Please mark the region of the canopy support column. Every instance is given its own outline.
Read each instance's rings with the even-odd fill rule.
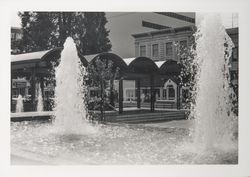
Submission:
[[[136,90],[137,104],[137,108],[141,108],[141,97],[140,88],[141,90],[140,83],[140,79],[137,79],[136,82]]]
[[[119,114],[122,114],[123,110],[123,81],[122,77],[119,81]]]
[[[110,81],[110,104],[114,107],[115,107],[114,98],[114,81],[112,78]]]
[[[42,95],[43,103],[43,111],[45,107],[44,105],[45,101],[44,96],[45,98],[44,91],[44,76],[41,76],[40,79],[40,86]]]
[[[180,99],[180,87],[181,87],[178,83],[177,88],[177,109],[179,110],[181,108]]]
[[[35,111],[36,109],[36,81],[35,77],[36,75],[35,70],[37,69],[33,68],[32,67],[31,76],[31,111]]]
[[[154,85],[154,77],[152,74],[150,77],[150,90],[151,100],[150,98],[151,105],[150,103],[151,107],[150,105],[150,111],[153,112],[154,112],[155,108],[155,100]]]

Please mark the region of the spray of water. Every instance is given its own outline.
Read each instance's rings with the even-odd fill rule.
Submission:
[[[16,112],[19,113],[24,111],[23,102],[23,98],[21,94],[19,94],[17,100],[16,108]]]
[[[193,114],[195,118],[195,130],[194,134],[195,140],[195,144],[201,144],[206,149],[211,149],[219,147],[227,148],[232,145],[233,124],[234,124],[235,117],[231,110],[232,106],[230,96],[234,93],[229,86],[230,75],[229,74],[229,60],[232,50],[233,44],[231,40],[228,36],[221,22],[220,16],[217,14],[209,14],[201,15],[200,19],[202,19],[198,25],[198,30],[196,34],[196,56],[195,61],[199,69],[196,80],[197,83],[196,88],[196,99],[195,104],[193,107]]]
[[[83,76],[86,74],[86,70],[82,65],[80,60],[77,54],[77,50],[76,49],[75,44],[72,38],[67,38],[67,39],[64,45],[64,49],[61,54],[61,60],[59,65],[55,71],[56,80],[55,97],[55,126],[65,133],[79,133],[84,132],[88,133],[92,127],[91,128],[87,121],[88,115],[85,104],[86,87],[83,80]]]
[[[38,92],[38,96],[37,101],[38,99],[37,106],[37,110],[38,112],[42,112],[43,110],[43,100],[41,88],[41,86],[39,83]]]

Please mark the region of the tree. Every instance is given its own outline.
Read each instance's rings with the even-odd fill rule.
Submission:
[[[112,61],[98,58],[95,61],[88,66],[88,70],[89,76],[88,74],[89,85],[94,88],[99,88],[99,92],[100,96],[98,100],[94,100],[97,102],[95,104],[100,108],[101,114],[101,121],[105,121],[105,116],[104,114],[106,105],[113,106],[112,104],[113,100],[112,96],[114,95],[113,92],[113,81],[118,77],[119,71],[119,67],[115,67]],[[110,87],[110,103],[107,103],[106,98],[107,100],[107,89],[109,85]],[[110,84],[107,83],[110,82]]]
[[[81,41],[79,46],[80,52],[87,55],[89,54],[93,54],[100,53],[105,51],[109,51],[111,49],[111,45],[110,41],[107,37],[109,33],[110,32],[106,30],[105,25],[107,23],[107,19],[105,17],[105,13],[103,12],[94,13],[92,12],[85,12],[83,21],[85,28],[85,35],[80,36],[79,40]]]
[[[20,12],[19,17],[21,18],[23,34],[22,44],[20,50],[24,52],[30,52],[42,50],[45,50],[56,47],[62,47],[67,37],[71,36],[75,41],[77,45],[78,52],[84,55],[110,51],[111,47],[111,43],[108,38],[109,32],[105,27],[107,20],[104,12]]]
[[[187,89],[184,89],[184,92],[182,96],[183,96],[184,108],[189,109],[191,108],[191,105],[195,103],[196,85],[196,79],[198,68],[196,61],[194,60],[195,58],[196,53],[195,50],[195,40],[194,36],[193,36],[189,38],[189,45],[184,45],[176,44],[178,49],[177,53],[180,59],[181,72],[179,76],[181,82],[181,86]]]
[[[54,25],[52,22],[51,18],[48,13],[42,12],[38,13],[30,12],[26,12],[22,13],[18,13],[21,18],[23,34],[23,37],[21,43],[20,50],[24,52],[30,52],[49,49],[51,46],[51,34],[54,27]]]
[[[178,55],[180,58],[181,71],[180,78],[182,86],[188,88],[188,92],[190,92],[186,95],[183,95],[184,101],[186,104],[186,109],[194,109],[192,108],[195,104],[197,92],[197,86],[198,76],[200,72],[200,66],[198,58],[196,52],[196,47],[195,38],[199,38],[201,34],[197,33],[195,35],[190,38],[190,45],[186,47],[180,45],[176,48],[179,48],[178,53]],[[237,85],[236,87],[232,84],[232,80],[230,80],[230,73],[227,67],[228,67],[229,57],[231,56],[231,52],[228,41],[231,40],[228,35],[225,39],[224,47],[225,53],[224,57],[225,63],[223,73],[225,76],[226,81],[222,87],[228,89],[229,93],[229,97],[231,106],[231,111],[236,115],[238,115],[238,97],[237,92],[238,94]],[[226,83],[229,82],[228,84]]]

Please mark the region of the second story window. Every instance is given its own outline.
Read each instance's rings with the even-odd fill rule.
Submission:
[[[166,56],[172,56],[173,54],[173,47],[172,42],[168,42],[167,44],[166,42]]]
[[[144,45],[140,46],[140,56],[146,56],[146,47],[147,46]]]
[[[152,57],[158,57],[159,53],[159,49],[158,44],[153,44],[152,47]]]

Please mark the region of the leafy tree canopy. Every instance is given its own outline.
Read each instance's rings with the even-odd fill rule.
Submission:
[[[95,54],[95,53],[106,52],[110,50],[112,45],[108,37],[109,31],[105,27],[107,20],[104,12],[19,12],[19,16],[21,19],[23,34],[23,38],[19,49],[23,52],[30,52],[50,49],[56,47],[62,47],[67,37],[71,36],[75,41],[77,45],[78,52],[84,55]]]

